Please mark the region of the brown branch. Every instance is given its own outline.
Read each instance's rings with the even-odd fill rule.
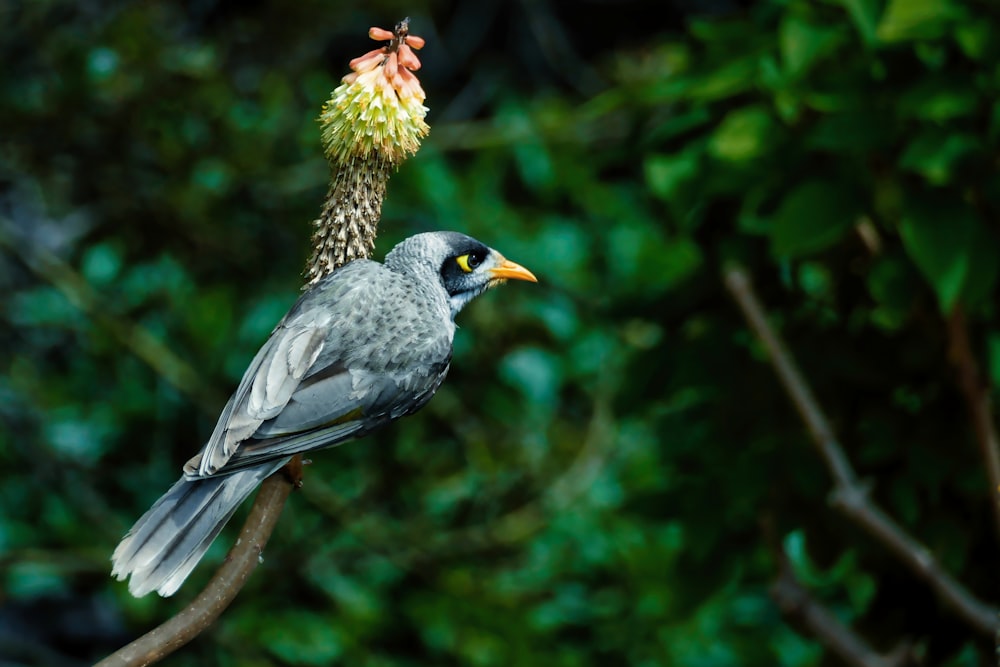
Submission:
[[[887,655],[878,653],[806,590],[796,578],[786,553],[782,549],[779,553],[779,576],[769,589],[770,594],[784,616],[790,623],[804,629],[820,643],[848,665],[860,667],[899,667],[914,663],[909,646],[904,643],[896,650]]]
[[[990,389],[979,368],[970,343],[966,318],[964,312],[960,307],[956,307],[947,321],[949,347],[948,356],[956,372],[956,381],[967,404],[975,435],[985,466],[990,485],[990,498],[996,520],[998,535],[1000,535],[1000,441],[993,421],[990,394]]]
[[[302,473],[301,456],[296,456],[283,468],[266,479],[261,485],[249,514],[234,545],[230,550],[224,562],[204,589],[192,603],[161,625],[97,663],[94,667],[132,667],[148,665],[160,660],[186,644],[211,625],[230,604],[260,561],[260,556],[277,522],[289,493],[300,484]]]
[[[778,566],[778,575],[769,590],[770,595],[789,624],[806,632],[848,665],[859,667],[904,667],[915,662],[909,642],[902,642],[898,648],[886,655],[880,654],[809,592],[798,579],[786,549],[778,537],[773,517],[769,514],[762,517],[761,525],[764,541],[773,555]]]
[[[835,487],[830,499],[833,504],[880,542],[933,590],[942,602],[979,632],[993,637],[997,631],[999,610],[977,599],[938,563],[928,549],[917,541],[871,500],[868,487],[860,482],[833,430],[801,372],[796,365],[784,343],[770,324],[745,270],[736,264],[724,270],[724,281],[734,299],[740,307],[750,326],[766,349],[780,381],[809,430],[812,440],[833,478]]]

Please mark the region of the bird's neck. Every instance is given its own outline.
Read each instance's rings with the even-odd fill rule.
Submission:
[[[448,297],[450,311],[452,320],[454,320],[455,316],[470,302],[478,296],[481,292],[464,291]]]

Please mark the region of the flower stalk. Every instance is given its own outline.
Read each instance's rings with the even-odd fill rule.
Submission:
[[[403,19],[392,32],[375,26],[368,31],[371,39],[388,43],[350,61],[350,72],[332,93],[319,116],[323,148],[332,170],[331,184],[319,217],[314,221],[313,250],[305,271],[306,289],[348,261],[371,256],[389,175],[407,158],[415,153],[430,129],[426,122],[425,94],[415,74],[421,64],[413,50],[423,48],[424,39],[409,34],[408,19]]]

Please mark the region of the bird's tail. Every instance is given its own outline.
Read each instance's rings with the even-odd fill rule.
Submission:
[[[238,507],[264,479],[282,466],[287,461],[280,460],[228,474],[199,479],[180,478],[134,525],[112,554],[112,575],[120,581],[130,576],[129,590],[136,598],[155,590],[162,596],[170,596],[179,588]]]

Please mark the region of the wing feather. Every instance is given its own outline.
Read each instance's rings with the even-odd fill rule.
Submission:
[[[313,316],[279,324],[249,366],[238,388],[224,410],[209,441],[200,453],[186,464],[184,473],[194,476],[208,476],[222,468],[232,456],[241,442],[253,436],[262,424],[281,413],[294,393],[301,379],[313,366],[323,349],[327,334],[327,317]]]
[[[202,477],[226,473],[271,460],[351,440],[423,406],[441,384],[449,364],[454,326],[446,304],[412,303],[420,294],[396,274],[377,264],[361,260],[348,264],[316,288],[305,293],[277,327],[250,364],[234,394],[223,411],[207,445],[184,466],[188,477]],[[385,308],[386,303],[404,304],[419,309],[407,315],[407,308]]]

